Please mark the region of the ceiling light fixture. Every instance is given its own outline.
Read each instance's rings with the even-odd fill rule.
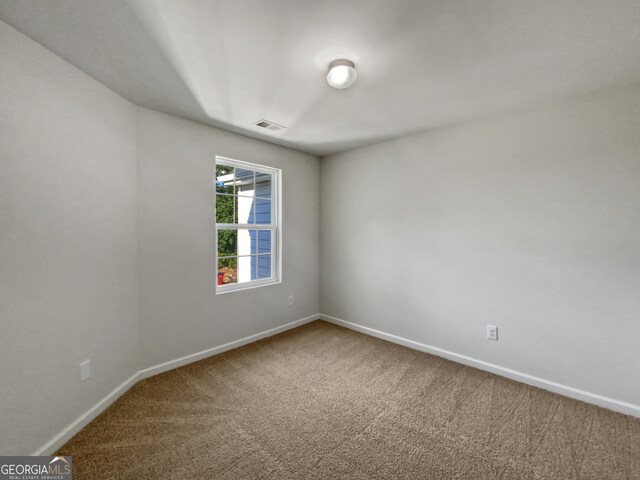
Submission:
[[[357,78],[357,74],[354,63],[348,60],[342,59],[332,61],[329,65],[329,71],[326,78],[329,85],[334,88],[339,89],[345,89],[353,85]]]

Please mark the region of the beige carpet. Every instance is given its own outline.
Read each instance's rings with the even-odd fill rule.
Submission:
[[[640,479],[640,420],[612,412],[319,321],[285,333],[140,382],[109,409],[77,435],[58,452],[73,456],[74,479],[214,478],[219,479],[506,479],[619,480]]]

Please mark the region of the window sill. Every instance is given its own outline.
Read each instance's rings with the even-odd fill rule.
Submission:
[[[238,284],[216,285],[216,295],[258,288],[261,287],[278,284],[282,283],[280,279],[266,279],[264,280],[255,281],[242,284]]]

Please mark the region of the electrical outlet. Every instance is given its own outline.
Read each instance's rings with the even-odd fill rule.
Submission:
[[[90,378],[91,374],[91,368],[90,359],[88,359],[80,363],[80,381],[83,382],[89,378]]]
[[[488,339],[493,340],[498,340],[498,328],[497,326],[487,325],[487,330],[486,334]]]
[[[288,305],[290,306],[294,304],[294,297],[293,295],[289,295],[288,298]]]

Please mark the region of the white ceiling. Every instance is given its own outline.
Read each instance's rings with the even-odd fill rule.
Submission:
[[[640,81],[640,0],[170,0],[1,0],[1,18],[136,104],[253,136],[319,155],[323,155],[578,93],[584,93],[614,85]],[[351,89],[333,90],[324,81],[329,61],[344,57],[354,61],[360,77]],[[264,132],[251,124],[263,118],[288,127],[282,132]]]

